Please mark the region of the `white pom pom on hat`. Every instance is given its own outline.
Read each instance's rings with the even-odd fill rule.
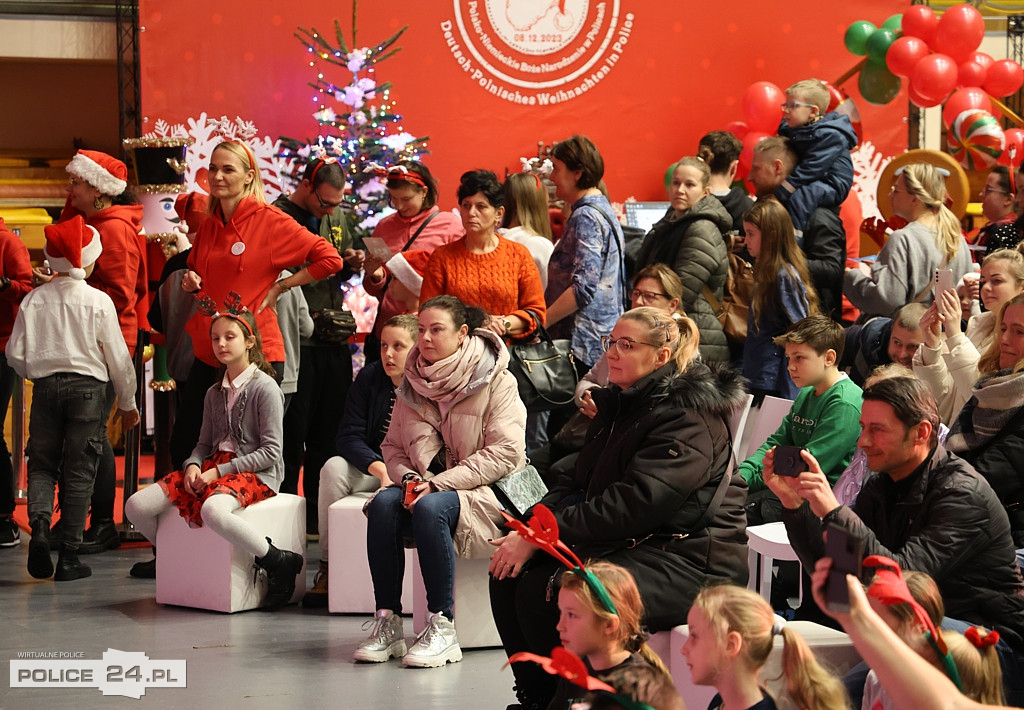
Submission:
[[[44,227],[46,241],[44,252],[51,268],[58,273],[67,273],[72,279],[81,280],[86,278],[85,268],[95,263],[102,251],[102,246],[100,236],[96,229],[86,223],[79,214],[72,219]]]
[[[66,167],[67,172],[84,180],[105,195],[118,196],[124,192],[127,186],[127,168],[123,162],[103,152],[87,150],[79,150],[72,160]]]

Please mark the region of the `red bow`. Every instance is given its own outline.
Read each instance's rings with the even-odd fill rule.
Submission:
[[[982,650],[988,647],[993,646],[999,641],[1000,637],[998,631],[992,630],[986,630],[976,626],[972,626],[965,631],[964,635],[977,649]]]
[[[893,559],[880,555],[872,555],[865,558],[863,562],[863,567],[882,567],[876,570],[874,579],[868,590],[868,595],[878,600],[884,605],[889,606],[900,603],[905,603],[910,605],[919,624],[930,633],[941,653],[946,654],[947,648],[945,643],[925,609],[913,597],[903,577],[899,566]]]
[[[584,662],[577,656],[570,651],[562,647],[555,647],[551,652],[550,658],[527,652],[521,652],[511,655],[507,663],[525,662],[530,661],[537,663],[549,674],[558,676],[586,689],[592,691],[600,690],[615,693],[614,688],[606,683],[589,675]]]

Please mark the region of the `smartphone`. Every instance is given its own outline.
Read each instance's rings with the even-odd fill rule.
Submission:
[[[403,482],[403,503],[407,505],[411,504],[416,498],[417,494],[414,488],[423,481],[412,479],[414,480],[407,480]]]
[[[951,290],[954,288],[952,276],[952,271],[949,269],[939,269],[937,268],[934,275],[933,296],[937,302],[941,293],[947,290]]]
[[[774,470],[776,475],[790,477],[798,477],[803,472],[808,470],[808,465],[801,455],[802,447],[786,445],[779,445],[774,448]]]
[[[846,574],[853,574],[860,580],[862,575],[863,540],[843,527],[830,523],[826,529],[825,555],[833,560],[825,590],[826,604],[831,611],[849,613],[849,592],[846,580]]]

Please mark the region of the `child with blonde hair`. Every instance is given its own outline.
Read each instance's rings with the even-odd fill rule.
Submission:
[[[776,710],[775,700],[761,685],[759,675],[773,648],[775,636],[781,635],[784,643],[782,668],[787,690],[797,709],[847,708],[846,692],[840,680],[820,665],[801,636],[786,626],[783,619],[775,615],[770,605],[755,592],[733,585],[721,585],[704,589],[696,598],[688,615],[689,636],[682,649],[695,684],[715,686],[719,692],[709,706],[709,710],[724,708],[731,710]]]
[[[1002,671],[995,645],[999,638],[998,632],[988,631],[979,627],[971,627],[963,634],[953,631],[943,631],[942,634],[958,670],[963,694],[972,699],[986,705],[1002,705],[1006,702],[1003,694]]]
[[[598,561],[587,565],[585,569],[599,581],[596,586],[582,574],[570,570],[562,574],[558,596],[559,620],[557,628],[562,646],[583,659],[591,676],[607,681],[614,672],[633,666],[651,666],[671,682],[667,669],[662,661],[646,643],[646,634],[642,631],[643,604],[635,581],[629,570],[611,563]],[[576,702],[582,702],[586,690],[561,678],[548,710],[569,710]]]

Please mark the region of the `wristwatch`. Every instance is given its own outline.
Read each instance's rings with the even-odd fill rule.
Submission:
[[[4,276],[0,278],[0,292],[5,291],[11,287],[11,281],[8,277]]]

